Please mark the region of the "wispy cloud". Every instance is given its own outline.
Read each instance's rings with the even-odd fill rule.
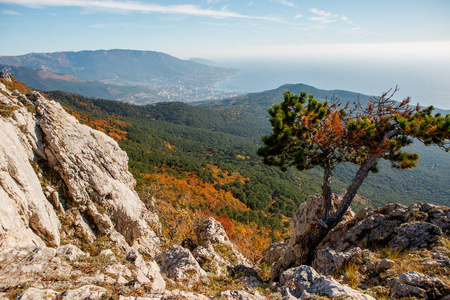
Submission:
[[[80,7],[88,9],[107,10],[115,10],[119,12],[125,12],[123,11],[134,12],[149,13],[172,14],[188,15],[193,16],[216,18],[222,19],[227,18],[254,19],[264,20],[278,22],[278,18],[263,16],[254,16],[246,15],[231,11],[223,10],[204,9],[194,5],[166,5],[150,4],[139,2],[104,0],[22,0],[0,0],[0,3],[12,4],[33,7],[46,7],[50,6],[57,7],[69,6],[74,7]]]
[[[294,7],[294,3],[292,2],[290,2],[286,0],[271,0],[271,2],[275,2],[280,4],[292,7]]]
[[[351,25],[355,25],[354,22],[353,22],[347,17],[343,15],[341,16],[341,20],[342,20],[347,23]]]
[[[312,21],[316,22],[325,23],[323,24],[329,23],[336,22],[336,19],[340,16],[329,12],[325,12],[325,11],[314,8],[313,8],[309,10],[311,11],[310,12],[318,16],[309,17],[308,19]]]
[[[0,13],[0,14],[7,15],[17,16],[21,16],[21,14],[17,12],[10,10],[2,10]]]
[[[309,17],[308,19],[315,22],[319,22],[323,24],[331,23],[340,20],[350,25],[355,26],[355,23],[348,18],[348,17],[344,15],[334,14],[330,12],[327,12],[323,10],[320,10],[316,8],[309,9],[311,10],[309,11],[317,16]]]
[[[301,14],[296,14],[294,18],[297,19],[299,19],[303,17],[303,15]]]

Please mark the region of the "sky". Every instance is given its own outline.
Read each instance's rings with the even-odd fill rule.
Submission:
[[[355,57],[381,57],[387,59],[402,59],[406,57],[420,59],[449,60],[450,46],[450,0],[381,0],[375,1],[319,0],[313,1],[301,0],[171,0],[138,1],[113,0],[0,0],[0,18],[2,26],[0,33],[0,55],[18,55],[26,53],[107,49],[128,49],[161,51],[184,59],[195,57],[212,59],[258,57]]]

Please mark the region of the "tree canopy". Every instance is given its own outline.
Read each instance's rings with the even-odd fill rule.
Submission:
[[[321,166],[324,171],[322,191],[324,202],[324,212],[320,219],[321,227],[316,239],[316,246],[329,230],[336,226],[350,205],[357,191],[369,173],[377,171],[377,164],[380,159],[388,160],[395,169],[406,169],[415,167],[419,158],[418,154],[407,152],[404,148],[412,144],[415,139],[427,145],[436,145],[449,152],[450,126],[450,115],[433,114],[433,107],[422,108],[418,105],[414,107],[409,105],[409,97],[401,102],[392,101],[392,97],[397,90],[367,100],[367,106],[363,107],[359,101],[343,106],[334,99],[322,102],[317,101],[314,96],[301,92],[299,96],[286,91],[282,102],[274,104],[268,111],[273,133],[262,138],[264,145],[258,150],[258,154],[263,157],[263,161],[266,165],[277,166],[284,170],[292,166],[302,171]],[[331,215],[332,205],[331,195],[332,173],[337,165],[345,162],[356,164],[359,168],[347,190],[337,211]],[[305,263],[312,258],[305,258]]]

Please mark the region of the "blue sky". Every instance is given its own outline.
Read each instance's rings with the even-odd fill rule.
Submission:
[[[376,55],[394,58],[408,56],[448,59],[450,51],[450,1],[430,0],[426,1],[404,0],[353,1],[243,0],[126,1],[121,0],[0,0],[1,40],[0,55],[16,55],[34,52],[70,51],[120,48],[161,51],[181,58],[200,57],[215,59],[220,57],[275,56],[286,57],[298,55],[315,56]]]

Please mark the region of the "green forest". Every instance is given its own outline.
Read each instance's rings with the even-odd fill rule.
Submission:
[[[70,110],[81,113],[93,118],[119,120],[118,129],[126,132],[126,138],[118,140],[121,148],[127,152],[130,160],[129,165],[139,184],[144,184],[141,173],[165,172],[182,179],[188,173],[194,173],[205,182],[211,183],[218,189],[229,191],[252,211],[234,211],[221,208],[220,213],[240,222],[256,222],[263,226],[282,227],[282,215],[291,217],[300,203],[313,193],[320,192],[322,177],[320,169],[301,173],[293,169],[283,172],[275,168],[264,166],[261,158],[256,155],[262,136],[270,131],[266,109],[272,104],[281,100],[283,90],[289,89],[296,93],[299,88],[308,90],[308,86],[285,86],[278,89],[231,99],[198,103],[194,106],[179,102],[160,103],[143,106],[139,106],[113,101],[90,98],[61,92],[45,93],[50,98],[58,101]],[[416,202],[428,202],[449,206],[450,162],[448,154],[432,147],[413,146],[420,155],[419,167],[412,170],[395,170],[385,163],[381,163],[379,174],[370,174],[360,191],[359,201],[355,201],[354,208],[357,209],[363,205],[377,207],[390,202],[409,204]],[[335,192],[342,192],[350,181],[356,170],[355,166],[345,165],[337,169],[333,187]],[[210,166],[215,166],[224,172],[240,174],[245,181],[236,180],[228,183],[222,183]],[[337,92],[332,95],[346,101],[358,95],[342,91],[342,96]],[[317,99],[324,99],[330,95],[316,89]]]

